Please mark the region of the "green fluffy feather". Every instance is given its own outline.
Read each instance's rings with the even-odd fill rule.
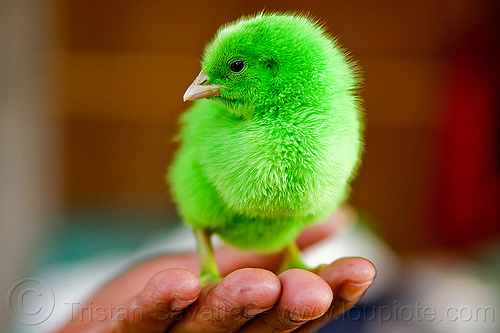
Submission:
[[[358,82],[356,71],[344,53],[318,24],[303,16],[287,14],[260,14],[256,16],[242,18],[221,28],[206,49],[202,61],[203,73],[209,77],[209,84],[222,87],[216,96],[196,100],[182,118],[182,128],[179,137],[181,145],[169,172],[169,179],[173,195],[184,221],[196,229],[206,230],[218,235],[226,242],[236,247],[266,252],[278,250],[293,242],[304,227],[331,214],[347,196],[349,185],[359,161],[362,144],[361,134],[362,130],[360,104],[356,94]],[[246,65],[240,73],[231,72],[231,62],[242,60]]]

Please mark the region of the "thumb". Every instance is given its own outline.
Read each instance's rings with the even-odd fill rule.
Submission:
[[[315,224],[305,229],[297,239],[297,245],[302,249],[312,245],[340,231],[344,227],[354,220],[355,215],[355,211],[352,207],[347,205],[343,205],[332,215],[330,216],[328,220],[323,223]]]

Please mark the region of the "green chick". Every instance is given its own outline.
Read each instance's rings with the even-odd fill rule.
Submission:
[[[254,16],[242,18],[219,29],[213,41],[206,47],[202,62],[202,70],[184,94],[184,100],[196,100],[181,119],[180,146],[168,175],[174,199],[185,222],[194,229],[201,263],[201,281],[204,286],[221,279],[213,254],[211,235],[215,234],[228,244],[240,249],[270,252],[286,249],[287,257],[283,269],[294,267],[305,268],[295,241],[301,231],[312,223],[326,219],[347,197],[349,184],[359,163],[362,147],[362,114],[356,90],[360,82],[356,68],[335,41],[330,38],[321,26],[307,17],[297,14],[261,13]]]

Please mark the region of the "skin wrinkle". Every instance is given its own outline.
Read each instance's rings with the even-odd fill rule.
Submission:
[[[241,315],[242,307],[235,307],[235,305],[225,297],[217,297],[215,302],[213,301],[215,287],[209,291],[209,293],[207,296],[207,304],[211,304],[212,308],[211,313],[209,320],[211,320],[211,324],[223,329],[231,329],[235,326],[233,322],[245,321],[245,317]]]

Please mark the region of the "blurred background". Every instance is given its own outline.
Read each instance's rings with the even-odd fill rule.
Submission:
[[[178,219],[163,176],[176,148],[173,138],[178,131],[177,120],[189,104],[182,101],[184,91],[200,70],[199,62],[203,48],[221,24],[264,9],[305,12],[320,20],[362,66],[365,79],[361,93],[366,111],[366,149],[359,174],[353,185],[351,203],[369,218],[371,226],[403,263],[425,260],[442,269],[441,262],[457,264],[442,274],[443,280],[473,270],[481,277],[498,274],[500,263],[499,239],[500,231],[499,116],[500,112],[499,51],[500,40],[499,7],[494,0],[329,1],[325,2],[282,1],[205,1],[197,3],[159,0],[122,1],[104,0],[75,0],[29,1],[0,0],[0,295],[5,295],[16,281],[49,262],[78,259],[93,254],[106,253],[111,246],[116,251],[138,247],[148,235],[167,232],[167,227]],[[1,301],[1,322],[6,322],[5,302]]]

